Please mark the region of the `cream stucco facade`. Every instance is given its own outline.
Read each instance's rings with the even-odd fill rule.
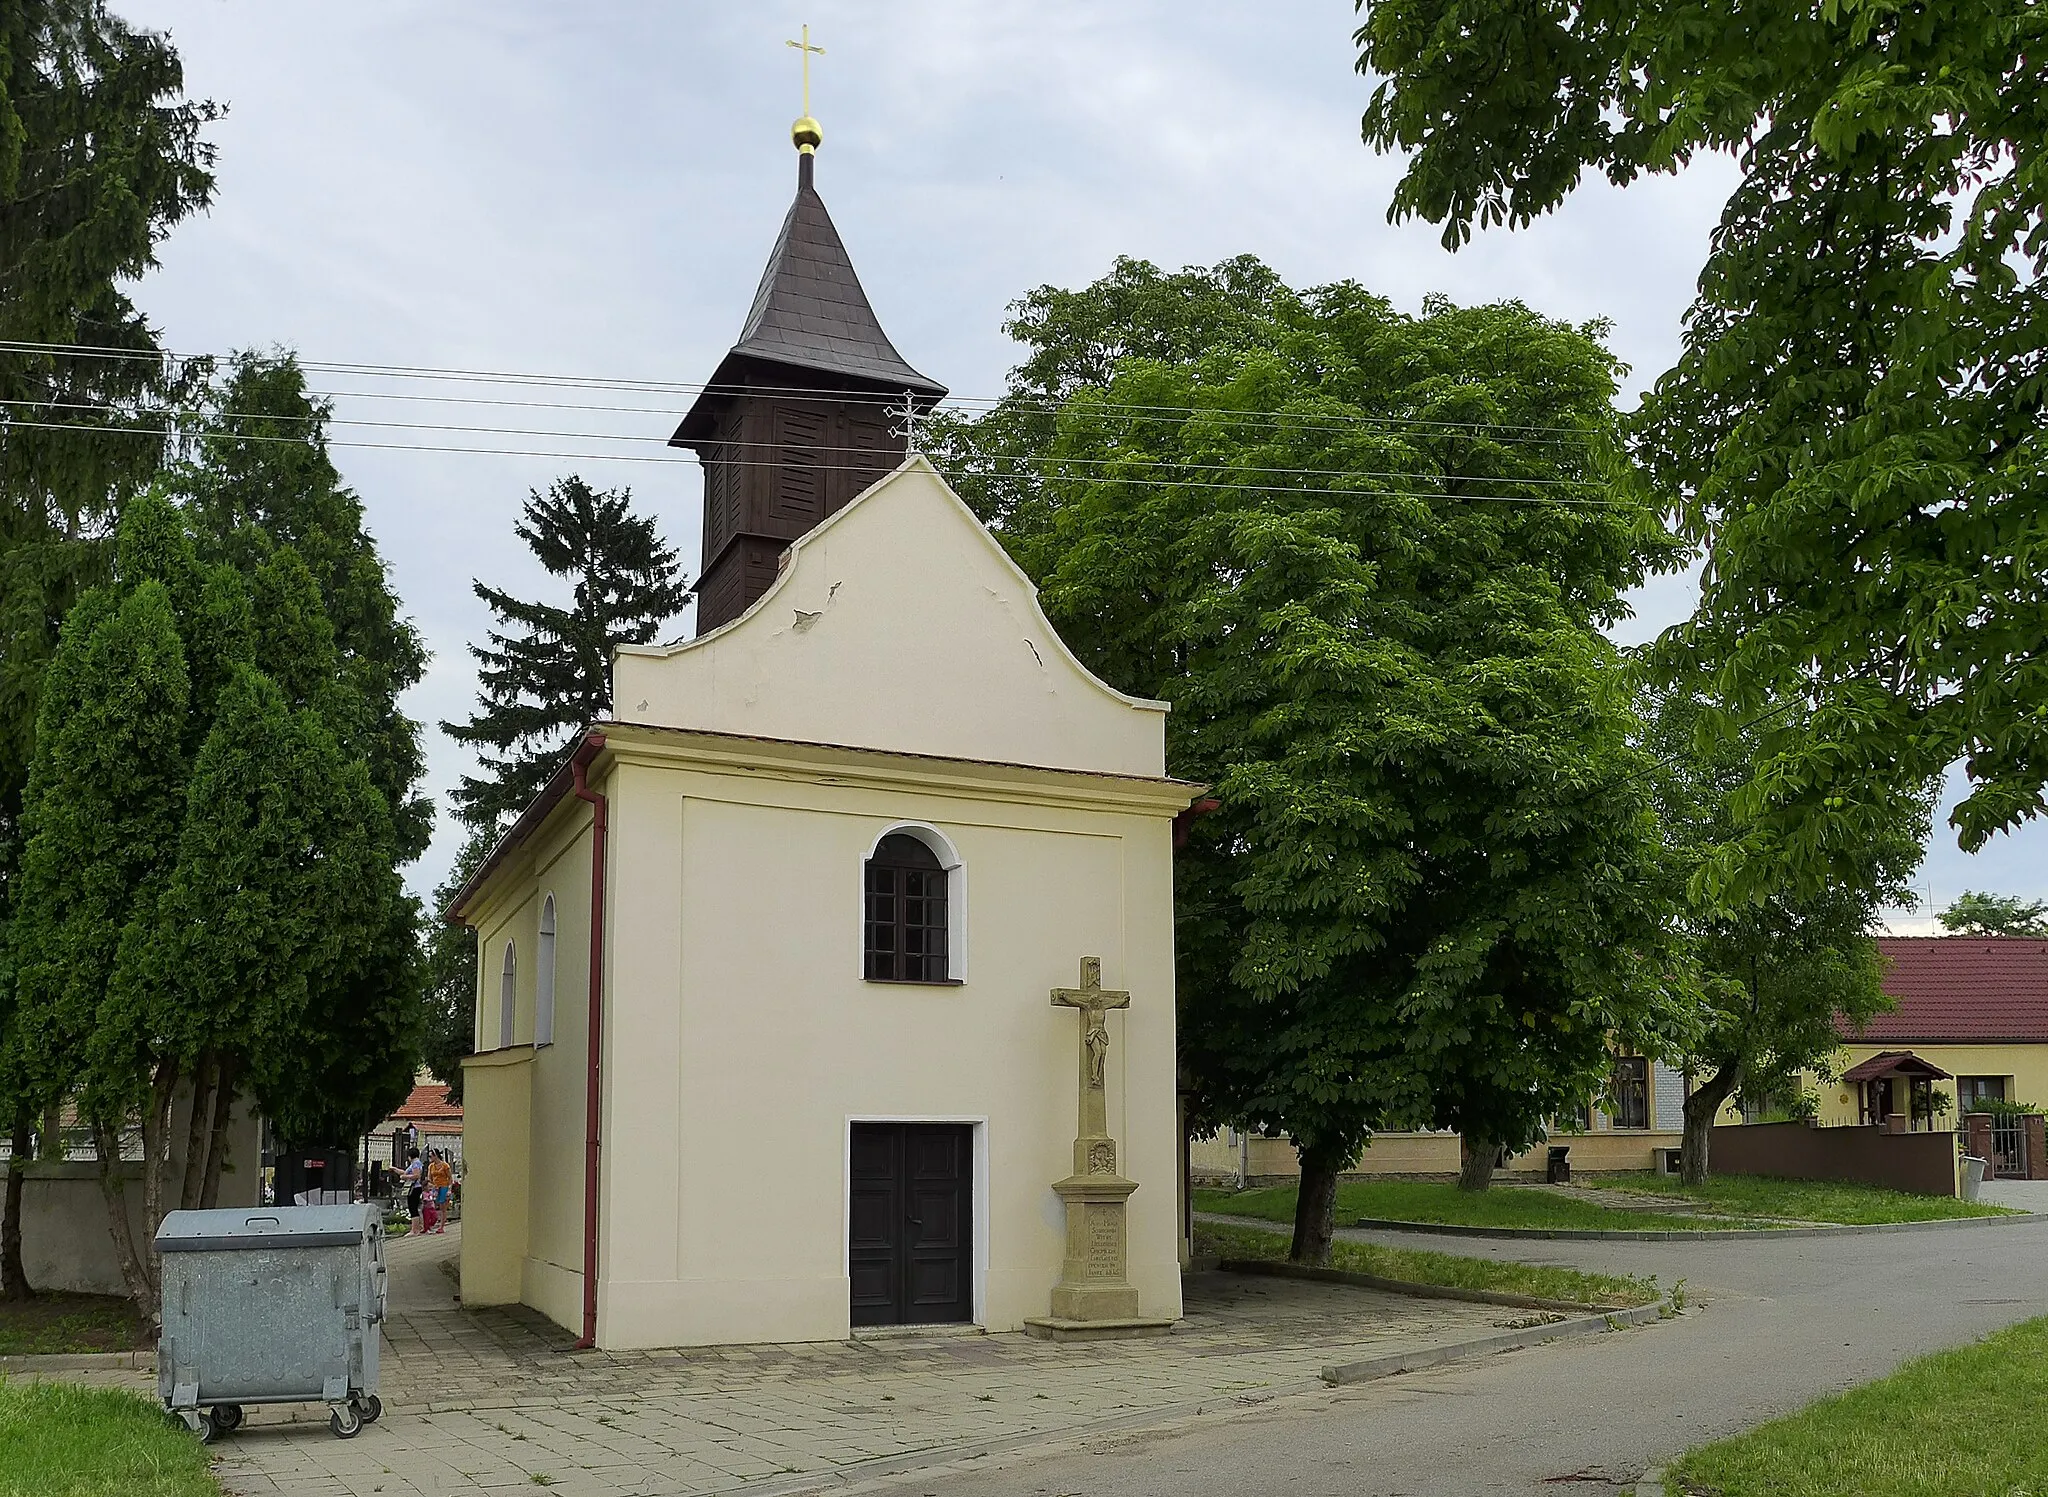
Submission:
[[[1195,788],[1164,777],[1164,706],[1114,693],[1076,663],[1039,612],[1032,586],[926,462],[916,457],[794,545],[772,589],[734,623],[681,646],[621,650],[615,668],[616,717],[583,761],[610,818],[604,884],[597,1342],[606,1348],[837,1338],[849,1335],[849,1141],[859,1121],[947,1121],[972,1128],[972,1319],[1000,1331],[1045,1314],[1066,1246],[1054,1183],[1069,1172],[1076,1121],[1076,1016],[1048,998],[1091,955],[1131,1006],[1109,1015],[1108,1120],[1129,1179],[1128,1270],[1145,1317],[1178,1316],[1181,1218],[1171,903],[1172,822]],[[456,906],[480,940],[477,1055],[466,1067],[465,1301],[527,1303],[573,1329],[582,1304],[593,804],[557,790],[522,821]],[[862,976],[863,865],[882,837],[905,828],[950,870],[951,983],[873,983]],[[511,951],[512,1025],[502,1026],[506,952]]]
[[[1899,1041],[1884,1043],[1859,1042],[1845,1045],[1829,1062],[1833,1077],[1883,1052],[1907,1052],[1948,1072],[1953,1079],[1933,1082],[1934,1092],[1947,1098],[1948,1106],[1933,1122],[1937,1130],[1959,1127],[1958,1084],[1965,1080],[1993,1082],[2004,1100],[2048,1106],[2048,1043],[1924,1043]],[[1823,1126],[1853,1125],[1859,1121],[1859,1100],[1856,1087],[1802,1072],[1802,1084],[1820,1096],[1819,1121]],[[1915,1127],[1927,1126],[1923,1120],[1915,1120]]]

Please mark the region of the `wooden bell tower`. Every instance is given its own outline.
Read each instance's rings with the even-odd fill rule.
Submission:
[[[791,130],[798,152],[798,187],[740,335],[670,440],[697,453],[704,469],[703,545],[696,626],[699,637],[739,616],[772,585],[785,548],[903,461],[908,440],[889,408],[929,410],[948,392],[904,362],[882,330],[813,182],[815,154],[823,133],[807,111]]]

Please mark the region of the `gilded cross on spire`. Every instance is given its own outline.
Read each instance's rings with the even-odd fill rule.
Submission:
[[[812,55],[824,55],[825,48],[810,43],[807,23],[801,28],[801,40],[788,40],[785,45],[800,50],[802,60],[803,115],[792,125],[792,138],[800,154],[813,155],[822,140],[822,129],[811,115],[809,88],[809,66]]]

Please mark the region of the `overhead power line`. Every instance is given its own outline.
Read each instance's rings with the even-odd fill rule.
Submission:
[[[299,416],[261,412],[207,411],[200,418],[206,420],[297,423],[398,430],[668,445],[668,437],[634,433],[608,433],[450,423],[388,421],[327,415]],[[1185,467],[1200,471],[1258,476],[1417,478],[1406,469],[1324,468],[1248,465],[1143,454],[1101,457],[1048,454],[1032,457],[1003,453],[977,455],[976,461],[1029,465],[1054,464],[1064,468],[1105,468],[1146,461],[1165,467]],[[1486,474],[1447,473],[1433,476],[1439,482],[1574,487],[1583,486],[1580,479]],[[29,407],[36,411],[59,410],[121,416],[127,408],[112,403],[0,399],[0,408]],[[835,454],[847,451],[843,445],[729,440],[717,444],[724,449],[736,448]],[[173,416],[168,434],[179,437],[198,434]],[[229,431],[215,435],[256,439],[255,434]],[[743,465],[755,465],[744,459],[725,458]],[[80,424],[82,429],[115,429]]]
[[[1190,406],[1090,400],[1085,407],[1140,419],[1171,421],[1199,415],[1212,423],[1247,425],[1283,423],[1314,429],[1361,427],[1498,434],[1496,440],[1552,445],[1565,439],[1586,441],[1599,435],[1582,427],[1451,418],[1292,411],[1248,412],[1215,406]],[[378,364],[297,358],[300,369],[349,377],[463,382],[578,390],[611,390],[695,397],[709,392],[819,395],[817,388],[800,386],[725,386],[709,383]],[[0,354],[190,363],[225,360],[222,355],[109,349],[83,345],[0,340]],[[1054,412],[1075,409],[1070,401],[1032,399],[1012,394],[1000,396],[949,395],[943,404],[984,413],[997,408]],[[337,398],[391,398],[380,391],[322,392]],[[878,405],[896,397],[877,391]]]
[[[1394,497],[1550,505],[1577,508],[1611,509],[1623,507],[1610,500],[1569,498],[1551,495],[1462,494],[1411,488],[1317,488],[1286,484],[1252,484],[1211,480],[1105,475],[1093,481],[1152,487],[1175,487],[1335,497]],[[624,453],[576,452],[420,443],[378,442],[332,437],[327,445],[357,449],[428,452],[485,456],[558,458],[581,462],[608,461],[669,464],[695,461],[675,453]],[[303,445],[303,438],[222,431],[179,431],[161,427],[101,425],[82,422],[9,421],[5,424],[16,429],[78,432],[97,435],[141,435],[161,441],[187,439]],[[1092,481],[1059,474],[963,475],[1016,482],[1034,477],[1055,482]],[[871,464],[811,464],[811,471],[875,472]],[[769,461],[732,459],[741,466],[780,466]]]

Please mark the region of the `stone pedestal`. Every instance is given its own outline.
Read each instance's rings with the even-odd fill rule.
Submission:
[[[1109,1170],[1100,1174],[1074,1174],[1052,1185],[1065,1204],[1066,1248],[1061,1279],[1051,1293],[1051,1316],[1026,1321],[1025,1330],[1034,1335],[1058,1341],[1122,1338],[1164,1334],[1171,1330],[1172,1320],[1139,1317],[1137,1291],[1127,1280],[1125,1201],[1138,1184],[1114,1173],[1113,1143],[1109,1146]],[[1088,1144],[1108,1144],[1108,1140],[1077,1140],[1077,1156]]]

